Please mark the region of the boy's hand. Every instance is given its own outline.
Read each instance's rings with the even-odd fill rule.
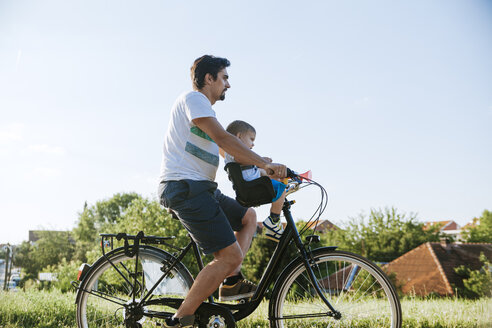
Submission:
[[[286,177],[287,175],[287,168],[285,165],[276,163],[269,163],[264,166],[265,170],[270,177],[273,178],[281,179]]]
[[[269,163],[272,163],[273,162],[271,158],[267,157],[263,157],[263,159]]]

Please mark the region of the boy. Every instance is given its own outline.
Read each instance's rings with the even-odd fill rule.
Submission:
[[[276,180],[271,179],[272,185],[276,196],[272,200],[270,215],[263,221],[263,225],[266,229],[266,237],[277,242],[278,242],[284,229],[280,221],[280,215],[285,198],[285,191],[286,185]],[[256,135],[256,132],[253,126],[246,122],[239,120],[235,120],[225,130],[240,139],[249,149],[253,148]],[[260,177],[261,176],[268,176],[265,170],[253,165],[242,167],[242,173],[244,180],[251,181]],[[225,152],[224,153],[225,163],[235,162],[235,158]],[[271,158],[264,158],[271,163]]]

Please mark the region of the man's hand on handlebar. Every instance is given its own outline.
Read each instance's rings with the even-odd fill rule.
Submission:
[[[285,178],[287,175],[287,168],[285,165],[276,163],[267,163],[264,167],[264,168],[266,172],[271,178],[280,179]]]

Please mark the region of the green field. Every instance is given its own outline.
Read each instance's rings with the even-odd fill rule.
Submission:
[[[46,328],[75,327],[75,295],[71,293],[63,294],[59,292],[33,291],[26,292],[18,291],[16,292],[0,292],[0,328],[28,327],[33,328]],[[453,299],[430,299],[404,298],[402,302],[404,321],[403,327],[414,328],[451,328],[492,327],[492,299],[469,300]],[[264,303],[249,317],[237,323],[237,327],[268,327],[267,318],[267,303]]]

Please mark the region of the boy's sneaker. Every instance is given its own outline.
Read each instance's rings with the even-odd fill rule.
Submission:
[[[249,298],[253,296],[257,288],[255,284],[245,279],[241,272],[239,274],[240,276],[238,281],[232,285],[229,285],[222,283],[219,288],[219,301],[231,301],[245,299]]]
[[[273,240],[277,242],[279,241],[284,230],[283,226],[279,218],[278,222],[274,222],[270,216],[268,218],[263,221],[263,225],[265,229],[266,227],[265,235],[267,238]]]
[[[163,327],[172,328],[190,328],[194,327],[195,315],[189,315],[179,319],[175,318],[170,318],[166,319],[164,323],[162,325]]]

